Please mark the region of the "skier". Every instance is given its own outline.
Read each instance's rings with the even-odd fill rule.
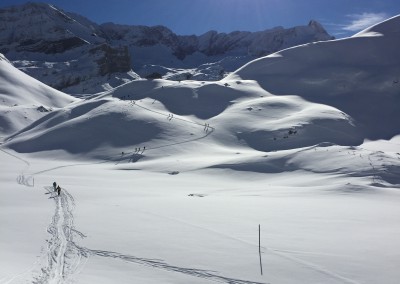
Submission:
[[[58,184],[57,189],[57,190],[58,196],[59,196],[61,192],[61,188]]]
[[[56,190],[56,186],[57,186],[56,182],[53,182],[53,187],[55,192]]]

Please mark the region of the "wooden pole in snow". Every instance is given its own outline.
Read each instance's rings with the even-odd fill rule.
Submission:
[[[262,265],[261,252],[261,247],[260,243],[261,245],[260,238],[260,234],[261,236],[260,230],[261,232],[260,227],[260,223],[259,226],[259,253],[260,267],[261,275],[263,275]]]

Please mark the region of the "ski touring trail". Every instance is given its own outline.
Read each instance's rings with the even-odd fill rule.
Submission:
[[[81,238],[86,237],[82,233],[76,230],[74,226],[74,218],[72,212],[75,206],[75,202],[73,196],[64,188],[59,196],[50,186],[45,188],[48,194],[52,195],[49,199],[53,199],[55,204],[55,211],[50,224],[47,229],[48,233],[50,234],[46,249],[44,265],[41,269],[40,275],[35,277],[34,283],[49,283],[53,284],[62,283],[73,283],[74,276],[84,264],[87,260],[87,256],[86,252],[78,247],[74,241],[74,237],[77,236]]]
[[[86,237],[83,233],[77,230],[74,225],[74,217],[73,212],[75,208],[75,199],[66,188],[62,188],[61,194],[59,196],[52,186],[44,186],[45,194],[50,196],[49,199],[53,201],[55,208],[51,221],[47,228],[49,236],[46,241],[47,245],[43,250],[42,257],[33,266],[40,268],[32,268],[18,275],[10,276],[4,283],[11,283],[30,272],[34,275],[32,283],[39,284],[44,284],[75,283],[77,277],[90,257],[104,257],[146,266],[171,272],[180,273],[213,282],[237,284],[265,284],[267,283],[256,282],[226,277],[218,274],[218,272],[207,270],[175,266],[160,260],[139,257],[111,251],[90,249],[78,245],[75,240],[77,237],[81,239]],[[5,153],[25,163],[28,171],[31,164],[27,161],[0,149]],[[60,168],[58,167],[35,173],[39,174]],[[79,165],[68,165],[71,166],[81,166]],[[30,186],[24,183],[25,186]]]
[[[50,235],[44,257],[46,260],[41,270],[40,275],[36,276],[33,283],[41,284],[48,283],[52,284],[65,283],[75,283],[75,278],[83,268],[84,264],[88,261],[89,257],[102,257],[125,261],[171,272],[180,273],[204,279],[212,282],[238,284],[264,284],[262,283],[236,279],[222,276],[213,271],[174,266],[159,260],[143,258],[111,251],[89,249],[78,245],[74,240],[75,237],[83,238],[87,237],[74,227],[74,221],[73,210],[75,206],[75,201],[72,195],[64,188],[59,196],[54,192],[52,186],[46,187],[46,194],[53,195],[49,198],[54,200],[55,207],[55,211],[50,224],[47,230]]]
[[[1,279],[0,283],[12,283],[19,278],[25,278],[30,274],[33,279],[30,283],[42,284],[49,283],[53,284],[64,283],[75,283],[78,279],[79,273],[83,270],[84,266],[91,258],[98,257],[122,261],[174,273],[178,273],[202,279],[209,282],[240,284],[267,284],[264,282],[256,282],[247,280],[231,278],[221,275],[216,271],[192,268],[188,267],[181,267],[168,263],[163,260],[140,257],[123,253],[99,249],[91,249],[80,245],[76,241],[86,237],[83,233],[76,229],[74,225],[74,217],[73,212],[76,206],[74,197],[66,188],[62,188],[61,194],[57,195],[52,186],[44,186],[45,193],[54,204],[54,214],[47,228],[49,236],[46,242],[46,246],[43,250],[42,256],[33,266],[36,268],[31,268],[26,271],[14,276],[7,277],[6,282]],[[334,279],[342,283],[357,284],[358,282],[338,274],[334,272],[294,256],[289,252],[266,247],[262,247],[265,253],[265,250],[275,255],[289,260],[297,264],[322,274],[329,278]],[[16,156],[11,155],[20,160],[29,168],[31,163]],[[32,175],[39,174],[61,168],[58,167],[38,172]],[[81,166],[84,164],[76,164],[71,166]],[[6,153],[10,155],[7,151],[2,151]],[[220,234],[220,232],[213,232]]]

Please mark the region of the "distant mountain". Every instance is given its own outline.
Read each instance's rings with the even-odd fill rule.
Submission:
[[[0,52],[6,55],[16,67],[47,84],[60,90],[73,93],[92,93],[102,91],[141,77],[162,77],[174,80],[192,79],[201,80],[217,80],[222,78],[229,72],[233,71],[252,59],[269,54],[288,47],[306,43],[333,39],[318,22],[312,20],[308,25],[286,29],[280,27],[260,32],[233,32],[228,34],[211,31],[199,36],[180,36],[163,26],[148,27],[144,26],[128,26],[109,23],[99,25],[79,15],[65,12],[52,5],[39,3],[28,3],[24,5],[0,9]]]

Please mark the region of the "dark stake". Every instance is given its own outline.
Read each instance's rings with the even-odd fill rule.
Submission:
[[[262,265],[261,252],[260,237],[260,223],[259,226],[259,253],[260,267],[261,275],[263,275]]]

